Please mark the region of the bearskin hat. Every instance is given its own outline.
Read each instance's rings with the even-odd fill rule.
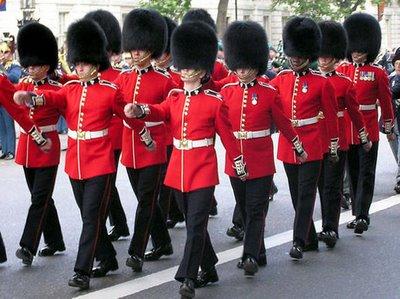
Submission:
[[[170,49],[171,37],[173,32],[177,26],[177,23],[170,18],[165,16],[164,15],[164,19],[167,25],[168,33],[168,37],[165,50],[163,51],[168,54],[169,54],[171,50]]]
[[[71,24],[68,29],[67,34],[67,61],[72,64],[83,62],[101,66],[98,70],[103,71],[109,67],[109,61],[106,49],[107,41],[104,32],[101,28],[95,21],[88,19],[81,19]]]
[[[351,54],[354,52],[367,53],[367,62],[373,62],[376,58],[379,53],[382,38],[380,25],[376,19],[371,15],[364,13],[355,13],[347,18],[344,22],[344,27],[347,32],[349,42],[347,52],[348,61],[352,61]]]
[[[237,21],[230,24],[226,30],[223,38],[225,61],[229,69],[234,71],[240,68],[250,68],[259,70],[259,75],[264,74],[267,68],[268,60],[268,43],[266,33],[264,29],[258,23],[250,21]]]
[[[171,51],[174,65],[178,70],[185,69],[205,70],[211,73],[213,69],[216,58],[218,46],[217,47],[218,41],[215,32],[210,26],[202,22],[188,22],[182,24],[176,28],[171,37]]]
[[[182,23],[189,22],[200,21],[205,23],[209,25],[216,32],[217,30],[215,22],[211,16],[206,10],[202,9],[190,9],[183,17],[182,19]]]
[[[94,21],[98,23],[103,30],[107,39],[107,47],[106,45],[107,52],[110,52],[114,54],[119,54],[121,51],[121,29],[118,21],[114,15],[108,11],[102,10],[101,9],[87,13],[84,18],[92,19]]]
[[[127,15],[123,25],[122,36],[123,49],[127,52],[134,50],[140,50],[149,51],[152,53],[151,57],[155,59],[160,57],[163,53],[165,48],[168,34],[167,30],[167,26],[164,19],[157,11],[149,9],[134,9]]]
[[[306,57],[313,61],[317,58],[320,50],[321,44],[321,32],[317,24],[310,18],[296,16],[288,20],[283,30],[283,49],[285,54],[290,57]]]
[[[394,63],[398,60],[400,60],[400,47],[398,48],[397,48],[394,55],[392,59],[392,63],[394,66]]]
[[[340,23],[333,21],[323,21],[318,23],[322,34],[322,39],[321,48],[319,56],[332,57],[340,60],[346,58],[347,44],[347,34],[344,28]]]
[[[50,67],[48,73],[52,73],[58,65],[58,49],[57,42],[51,30],[44,25],[36,22],[32,22],[25,25],[19,30],[17,38],[17,47],[21,65],[26,68],[30,66],[34,66],[49,65]]]

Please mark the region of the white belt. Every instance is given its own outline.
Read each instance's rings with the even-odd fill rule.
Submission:
[[[55,125],[48,125],[46,126],[42,126],[38,127],[39,130],[44,133],[55,131],[57,130],[57,126]],[[27,134],[25,130],[21,127],[20,130],[21,133]]]
[[[295,127],[300,127],[317,123],[319,121],[319,117],[317,116],[313,117],[304,119],[299,119],[291,120],[292,126]]]
[[[100,138],[108,135],[108,129],[103,129],[105,130],[95,131],[82,131],[78,132],[73,130],[68,130],[68,137],[69,137],[75,140],[88,140],[98,138]]]
[[[180,140],[179,140],[175,138],[173,140],[173,144],[177,149],[184,150],[190,150],[194,148],[206,147],[210,146],[214,144],[214,139],[212,138],[207,138],[199,140],[186,140],[188,139]]]
[[[250,131],[234,131],[233,133],[237,140],[238,139],[251,139],[260,138],[268,136],[270,136],[270,129],[266,129],[268,130]]]
[[[376,104],[365,105],[361,105],[360,103],[359,108],[359,110],[364,111],[376,110],[377,108]]]
[[[152,127],[164,124],[164,122],[160,121],[162,122],[145,122],[146,127]],[[127,121],[123,121],[124,126],[131,129],[131,128],[128,123],[125,122]]]
[[[342,118],[340,117],[344,117],[344,111],[338,111],[337,113],[337,117]]]

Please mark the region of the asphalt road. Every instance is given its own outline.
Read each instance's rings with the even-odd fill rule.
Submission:
[[[223,173],[223,148],[217,144],[220,159],[220,185],[215,189],[218,202],[218,216],[210,218],[209,230],[216,252],[220,253],[220,259],[223,263],[217,266],[220,280],[217,284],[196,291],[196,298],[383,298],[400,298],[400,261],[399,257],[400,239],[400,196],[392,198],[396,165],[386,140],[381,136],[374,203],[380,206],[379,211],[371,215],[371,227],[363,236],[357,237],[342,224],[338,244],[334,250],[328,250],[321,243],[319,252],[307,253],[301,262],[293,262],[288,255],[293,217],[293,210],[290,199],[286,179],[281,162],[277,162],[277,173],[274,180],[280,190],[269,208],[265,233],[267,249],[268,266],[261,269],[253,279],[244,278],[242,271],[236,269],[236,262],[240,255],[240,243],[234,241],[224,234],[230,224],[234,203],[233,195],[227,178]],[[67,286],[67,282],[72,274],[81,226],[78,208],[75,203],[67,176],[63,171],[63,162],[59,169],[54,196],[59,214],[67,250],[62,254],[50,258],[36,257],[31,267],[24,267],[14,255],[22,232],[29,203],[29,196],[22,169],[12,161],[1,161],[0,166],[0,228],[7,247],[8,261],[0,266],[0,298],[69,298],[87,294],[89,298],[109,298],[125,296],[131,298],[178,298],[179,283],[173,281],[174,267],[179,264],[185,240],[185,229],[183,224],[170,231],[173,241],[174,255],[156,262],[146,262],[142,273],[136,274],[125,266],[129,239],[115,242],[120,269],[105,278],[91,279],[91,289],[87,292],[80,292]],[[124,168],[120,167],[118,175],[117,184],[130,226],[132,228],[136,202]],[[386,208],[378,202],[391,197],[392,207]],[[317,199],[314,220],[320,220],[319,204]],[[346,213],[343,219],[350,216]]]

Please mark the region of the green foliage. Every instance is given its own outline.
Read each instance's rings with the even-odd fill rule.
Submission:
[[[163,15],[167,16],[175,20],[175,21],[179,21],[186,12],[190,9],[191,5],[191,0],[140,0],[139,3],[140,7],[154,9],[158,11]]]

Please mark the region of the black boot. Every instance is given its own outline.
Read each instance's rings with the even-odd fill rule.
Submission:
[[[71,279],[69,279],[68,284],[68,285],[72,287],[76,287],[80,289],[81,290],[85,290],[89,288],[90,279],[89,275],[87,275],[79,273],[75,273]]]
[[[3,263],[7,261],[7,258],[5,246],[1,235],[0,233],[0,263]]]
[[[173,254],[173,248],[171,243],[169,243],[169,244],[155,248],[151,249],[150,251],[145,253],[144,260],[149,261],[155,261],[159,259],[163,256],[168,256]]]
[[[16,253],[16,257],[22,260],[22,263],[26,265],[27,266],[31,266],[31,263],[32,265],[34,255],[25,247],[20,247],[22,248],[17,249]]]
[[[190,298],[194,298],[195,296],[194,280],[186,278],[180,287],[179,294],[180,294],[182,299]]]
[[[121,227],[114,226],[111,230],[108,236],[109,236],[110,241],[114,242],[115,241],[116,241],[122,237],[127,237],[130,235],[128,226],[125,224],[124,226],[120,228]]]
[[[102,261],[101,260],[97,267],[93,268],[92,271],[91,276],[97,278],[106,276],[108,272],[118,270],[118,262],[115,257],[112,257],[112,258]]]
[[[245,276],[254,276],[258,271],[258,265],[256,260],[252,257],[248,256],[243,262],[243,267]]]
[[[233,237],[238,241],[242,241],[244,237],[244,232],[243,228],[235,225],[229,228],[228,228],[226,233],[229,237]]]
[[[126,266],[130,267],[135,272],[141,272],[142,270],[143,263],[143,259],[136,255],[131,255],[126,261]]]
[[[65,251],[65,245],[63,244],[55,246],[49,245],[47,245],[38,252],[38,255],[42,257],[51,256],[53,256],[58,250],[58,252],[62,252]]]
[[[366,219],[360,218],[361,219],[357,219],[354,229],[354,233],[358,234],[362,234],[363,232],[368,230],[368,223]]]
[[[295,242],[293,242],[293,245],[289,253],[290,256],[295,260],[299,260],[303,258],[303,248],[299,243]]]
[[[321,235],[321,241],[323,241],[329,249],[330,248],[334,248],[336,244],[338,238],[336,232],[332,230],[328,230],[326,231],[322,231],[320,235]]]
[[[200,271],[196,280],[195,281],[195,288],[200,288],[205,286],[209,283],[214,283],[218,281],[219,279],[217,272],[215,267],[212,267],[212,268],[206,271]]]

